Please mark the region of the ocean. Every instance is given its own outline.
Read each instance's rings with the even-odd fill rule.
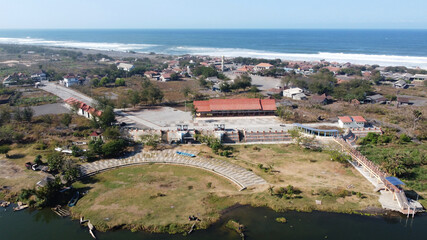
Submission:
[[[0,43],[66,47],[113,51],[132,51],[146,53],[153,52],[161,54],[182,55],[186,54],[233,57],[239,56],[260,58],[289,60],[318,61],[324,59],[328,61],[345,62],[360,64],[378,64],[384,66],[396,66],[419,67],[427,69],[427,30],[260,30],[236,30],[231,30],[0,30]]]

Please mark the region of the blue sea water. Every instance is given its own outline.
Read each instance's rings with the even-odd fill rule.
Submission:
[[[410,67],[420,66],[427,69],[427,30],[257,30],[252,30],[0,30],[0,43],[12,43],[105,50],[122,51],[151,52],[179,55],[186,54],[237,57],[235,56],[266,58],[278,58],[286,60],[313,60],[317,61],[323,59],[330,61],[388,65],[404,65]]]

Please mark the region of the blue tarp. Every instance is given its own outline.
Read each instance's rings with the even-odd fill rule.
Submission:
[[[404,183],[399,179],[395,177],[386,177],[386,181],[387,180],[391,183],[396,186],[401,185],[405,185],[405,183]]]
[[[196,155],[184,152],[176,151],[177,154],[186,156],[191,157],[196,157]]]

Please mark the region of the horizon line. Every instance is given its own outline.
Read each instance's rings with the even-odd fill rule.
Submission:
[[[0,28],[0,31],[15,30],[24,30],[22,31],[31,30],[374,30],[372,31],[379,30],[397,30],[395,31],[404,30],[427,30],[427,28]]]

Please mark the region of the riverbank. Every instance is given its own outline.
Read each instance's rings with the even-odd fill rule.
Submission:
[[[179,234],[172,235],[166,234],[155,234],[141,231],[133,232],[126,230],[120,230],[104,232],[96,232],[97,238],[105,240],[151,240],[155,239],[192,240],[200,239],[207,240],[234,240],[239,239],[239,235],[225,226],[229,220],[235,220],[244,225],[247,230],[245,234],[248,239],[262,239],[266,236],[270,239],[281,239],[300,240],[323,239],[327,236],[328,239],[344,239],[354,240],[362,239],[371,240],[387,238],[391,240],[398,239],[424,239],[427,216],[421,216],[414,219],[386,216],[369,217],[365,216],[322,212],[315,211],[308,213],[291,211],[283,213],[275,212],[267,208],[256,208],[244,206],[228,211],[222,215],[220,219],[205,230],[196,231],[186,236]],[[71,221],[67,218],[61,218],[48,209],[42,210],[26,210],[14,213],[11,206],[4,211],[0,211],[0,225],[8,231],[2,231],[2,238],[9,239],[56,240],[56,239],[69,240],[79,239],[84,240],[92,239],[86,228],[82,226],[76,221]],[[287,223],[278,223],[275,218],[286,217]]]

